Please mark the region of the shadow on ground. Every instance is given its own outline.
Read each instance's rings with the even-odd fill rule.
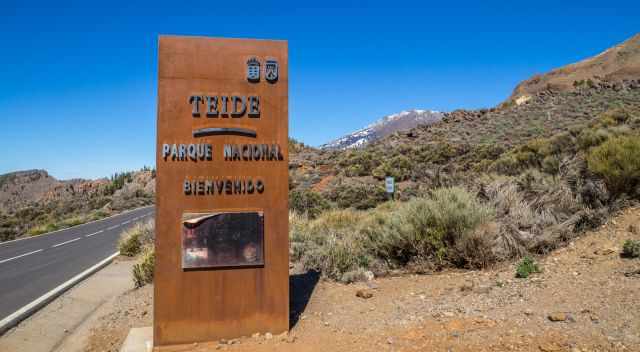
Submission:
[[[303,274],[297,274],[289,276],[289,290],[290,298],[289,296],[290,312],[290,328],[292,328],[296,325],[305,309],[310,299],[314,289],[318,282],[320,277],[320,273],[315,271],[309,271]]]

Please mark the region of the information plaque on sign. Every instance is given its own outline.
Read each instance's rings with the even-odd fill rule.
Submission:
[[[158,88],[155,281],[154,294],[154,345],[161,350],[165,346],[248,336],[254,333],[281,333],[289,328],[288,229],[288,54],[286,41],[228,39],[195,37],[161,36],[158,42]]]

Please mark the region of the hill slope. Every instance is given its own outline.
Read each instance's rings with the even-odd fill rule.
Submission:
[[[0,175],[0,241],[9,240],[25,235],[35,235],[103,217],[119,211],[152,203],[155,190],[155,173],[147,168],[139,171],[117,174],[110,179],[105,178],[94,180],[75,179],[71,180],[57,180],[44,170],[33,170],[19,171]]]
[[[508,100],[520,103],[525,101],[537,93],[547,90],[567,91],[572,90],[581,85],[603,82],[610,82],[613,88],[613,82],[627,80],[635,80],[640,79],[640,33],[622,43],[606,50],[596,56],[556,69],[544,74],[535,76],[518,84]]]

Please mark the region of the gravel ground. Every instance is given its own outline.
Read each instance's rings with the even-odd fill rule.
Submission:
[[[411,275],[376,279],[366,283],[347,285],[319,280],[311,274],[298,276],[292,287],[292,320],[293,327],[288,334],[273,336],[265,334],[231,340],[181,346],[178,350],[200,352],[216,350],[241,351],[573,351],[640,351],[640,259],[626,259],[619,256],[624,240],[640,238],[640,209],[632,208],[625,211],[605,225],[545,257],[537,258],[543,271],[526,279],[515,279],[515,263],[505,263],[485,271],[451,271],[430,275]],[[152,286],[122,295],[110,313],[101,317],[89,341],[88,351],[117,351],[130,327],[152,325]]]

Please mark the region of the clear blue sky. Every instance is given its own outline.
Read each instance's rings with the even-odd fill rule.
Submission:
[[[156,99],[157,35],[170,34],[285,39],[289,41],[290,69],[290,136],[315,146],[361,127],[385,115],[412,108],[443,110],[494,106],[508,96],[516,83],[537,73],[591,56],[640,32],[640,6],[638,1],[514,2],[407,2],[395,1],[379,2],[233,1],[177,2],[111,1],[1,1],[0,8],[0,173],[23,169],[44,168],[57,178],[93,178],[154,164]],[[310,2],[324,7],[305,7]]]

